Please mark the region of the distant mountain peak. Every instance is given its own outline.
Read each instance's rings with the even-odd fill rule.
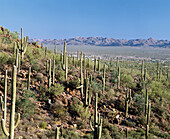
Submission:
[[[35,41],[40,43],[42,42],[47,45],[50,44],[63,45],[64,41],[66,41],[68,45],[87,45],[104,46],[132,46],[136,47],[143,46],[162,47],[165,47],[170,48],[170,41],[166,40],[157,40],[151,37],[147,39],[133,39],[129,40],[125,39],[119,39],[104,37],[106,38],[102,37],[98,36],[99,37],[85,37],[79,36],[81,37],[76,36],[78,37],[63,39],[32,39],[28,40],[31,42]]]

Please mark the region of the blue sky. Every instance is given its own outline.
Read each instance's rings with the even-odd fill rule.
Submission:
[[[30,38],[34,38],[49,39],[47,38],[56,39],[67,38],[83,36],[84,37],[98,36],[115,38],[122,39],[133,39],[140,38],[145,39],[151,37],[158,39],[166,39],[170,40],[170,0],[27,0],[1,0],[0,2],[1,6],[0,11],[0,25],[4,26],[12,31],[19,31],[22,26],[24,30],[24,36],[29,35]]]

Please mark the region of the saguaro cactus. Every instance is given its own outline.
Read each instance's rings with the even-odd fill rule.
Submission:
[[[146,131],[146,133],[145,138],[148,139],[149,139],[149,127],[150,117],[151,103],[149,101],[148,105],[148,109],[147,118]]]
[[[100,72],[100,57],[98,57],[98,72]]]
[[[16,73],[17,71],[16,66],[13,66],[12,73],[12,83],[11,88],[12,86],[11,93],[11,102],[10,117],[9,128],[9,132],[7,131],[5,122],[4,117],[1,121],[3,134],[4,133],[7,137],[8,135],[9,139],[14,139],[14,127],[15,129],[18,125],[20,120],[20,115],[18,112],[17,119],[16,123],[14,123],[15,117],[15,110],[16,94]]]
[[[145,116],[147,119],[148,106],[148,97],[149,99],[148,94],[148,90],[146,89],[145,104]]]
[[[90,126],[91,128],[94,133],[94,139],[101,139],[102,127],[102,120],[100,116],[100,112],[98,115],[97,110],[98,99],[98,95],[96,92],[95,99],[95,111],[94,118],[94,122],[92,125],[91,116],[90,117],[90,122],[89,120]]]
[[[0,101],[1,99],[0,105],[1,103],[1,108],[3,112],[3,118],[6,123],[6,113],[7,99],[7,70],[5,70],[5,74],[4,85],[4,100],[3,100],[1,95]]]
[[[53,72],[52,83],[54,86],[55,80],[55,57],[53,57]]]
[[[55,139],[59,139],[59,128],[57,127],[55,131]]]
[[[118,69],[117,78],[117,89],[121,88],[120,87],[120,67],[118,65],[117,71]]]
[[[142,60],[141,73],[141,81],[145,80],[144,79],[144,60]]]
[[[116,66],[118,70],[119,64],[119,57],[117,57],[117,59]]]
[[[30,77],[31,71],[31,67],[29,67],[28,74],[27,89],[28,90],[30,90]]]
[[[102,91],[104,95],[105,87],[105,65],[104,63],[103,72],[103,76],[102,81],[103,85],[102,86]]]
[[[157,61],[157,81],[159,78],[159,69],[160,71],[159,66],[159,61]]]
[[[96,68],[97,65],[97,61],[95,56],[94,58],[94,72],[96,72],[97,66]]]
[[[47,57],[47,45],[45,48],[45,57]]]
[[[80,58],[80,86],[76,88],[78,89],[81,89],[81,97],[83,100],[83,77],[82,64],[82,53],[81,51]]]
[[[51,58],[49,61],[49,68],[48,81],[48,88],[52,87],[51,86]]]
[[[125,115],[126,119],[128,115],[128,106],[129,102],[128,93],[128,89],[126,93],[125,106]]]
[[[55,43],[54,54],[57,54],[57,47]]]

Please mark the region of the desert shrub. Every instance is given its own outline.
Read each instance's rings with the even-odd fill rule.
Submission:
[[[33,115],[34,113],[35,108],[34,105],[35,101],[35,97],[33,93],[29,90],[25,90],[21,98],[18,98],[16,102],[16,106],[22,111],[22,116],[25,117],[29,117]]]
[[[154,127],[156,126],[150,128],[150,133],[151,133],[157,136],[165,139],[169,139],[170,137],[170,135],[167,133],[163,133],[159,131],[159,127]]]
[[[40,121],[39,126],[41,129],[45,129],[47,125],[47,123],[45,122],[41,122]]]
[[[80,135],[77,134],[74,129],[70,128],[68,129],[64,129],[63,132],[63,136],[61,136],[65,139],[73,139],[71,138],[76,139],[80,139]]]
[[[65,80],[65,72],[62,70],[58,70],[57,72],[56,79],[60,81],[60,82],[64,82]]]
[[[74,79],[68,82],[70,83],[68,84],[69,88],[74,89],[76,89],[76,87],[80,86],[80,79]]]
[[[138,120],[141,125],[145,126],[146,124],[146,117],[143,115],[142,115],[138,117]]]
[[[0,61],[0,66],[4,66],[2,65],[7,64],[7,62],[9,59],[9,55],[5,53],[0,52],[0,59],[1,63]]]
[[[124,121],[127,126],[130,127],[135,127],[136,123],[132,121],[128,120],[126,120]]]
[[[136,84],[135,85],[134,80],[130,74],[120,74],[122,75],[121,78],[120,78],[123,85],[129,88],[135,88]]]
[[[49,92],[55,96],[60,95],[62,92],[63,94],[64,88],[63,84],[57,83],[55,85],[50,87]]]
[[[42,85],[40,85],[39,88],[38,92],[39,90],[39,94],[38,99],[42,101],[47,101],[48,98],[46,93],[48,92],[48,88]]]
[[[145,99],[143,95],[136,94],[133,99],[134,101],[134,105],[137,109],[134,111],[137,115],[141,115],[144,111],[145,105]],[[137,111],[136,112],[136,110],[137,110]]]
[[[70,107],[70,111],[71,111],[73,115],[80,117],[81,119],[85,119],[89,118],[90,114],[90,112],[84,108],[83,104],[79,99],[74,97],[73,99],[73,103]]]
[[[66,116],[66,111],[67,111],[64,107],[64,106],[59,103],[55,102],[57,103],[55,103],[50,106],[50,110],[54,115],[55,116],[60,119],[64,119]]]

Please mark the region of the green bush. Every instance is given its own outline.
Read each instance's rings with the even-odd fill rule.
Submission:
[[[0,61],[0,66],[4,66],[2,65],[7,64],[7,62],[9,59],[9,55],[5,53],[0,52],[0,59],[1,63]]]
[[[63,84],[57,83],[55,85],[50,87],[49,92],[55,96],[59,95],[64,92],[64,88]]]
[[[47,123],[45,122],[40,122],[39,125],[40,128],[45,129],[47,125]]]
[[[22,116],[24,117],[28,117],[26,118],[31,117],[32,117],[34,113],[35,108],[34,104],[35,106],[34,102],[35,104],[35,97],[33,93],[29,90],[25,90],[21,98],[18,98],[16,102],[16,106],[22,111]]]

